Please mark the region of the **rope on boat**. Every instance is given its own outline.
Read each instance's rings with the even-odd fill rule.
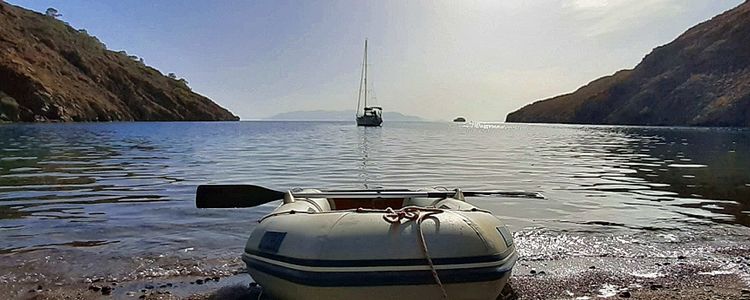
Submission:
[[[419,241],[421,245],[421,249],[430,266],[432,275],[435,281],[440,288],[442,293],[443,299],[449,299],[445,288],[440,279],[432,259],[429,253],[428,249],[421,226],[423,220],[437,214],[443,213],[445,210],[434,208],[428,208],[412,206],[408,206],[398,210],[394,210],[389,207],[386,209],[383,218],[386,222],[393,224],[400,224],[403,219],[414,221],[417,229]]]

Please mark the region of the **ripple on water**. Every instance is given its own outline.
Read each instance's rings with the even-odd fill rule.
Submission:
[[[699,164],[669,164],[668,167],[677,168],[704,168],[708,167],[707,165]]]
[[[28,160],[36,160],[37,158],[38,157],[34,157],[12,156],[8,156],[4,157],[0,157],[0,161],[11,161]]]
[[[665,257],[699,251],[707,243],[680,232],[702,237],[709,231],[709,241],[732,238],[715,230],[715,226],[749,226],[750,160],[730,151],[750,147],[750,135],[746,129],[733,131],[603,126],[535,125],[492,123],[443,124],[390,122],[382,128],[358,128],[347,122],[236,122],[232,123],[147,123],[0,125],[0,249],[38,249],[31,254],[76,248],[76,241],[118,241],[114,243],[90,244],[88,255],[106,258],[154,257],[192,247],[196,250],[179,253],[186,262],[204,256],[235,257],[258,218],[279,203],[273,203],[252,209],[206,211],[193,208],[195,186],[204,183],[252,183],[279,189],[298,187],[360,188],[365,187],[411,188],[441,186],[469,189],[502,189],[544,192],[546,199],[497,200],[490,197],[469,200],[497,214],[517,232],[519,248],[524,258],[543,260],[578,256]],[[136,268],[141,276],[180,273],[186,270],[156,258],[154,269]],[[140,264],[146,260],[126,259],[122,264]],[[746,239],[746,230],[736,235]]]

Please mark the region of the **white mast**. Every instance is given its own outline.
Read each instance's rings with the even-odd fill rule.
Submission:
[[[368,87],[367,82],[367,38],[365,41],[364,60],[364,104],[365,110],[367,107],[367,91]]]
[[[364,82],[364,107],[366,107],[367,97],[367,86],[366,82],[367,72],[367,38],[365,41],[365,48],[363,62],[363,68],[361,69],[360,86],[359,84],[358,98],[357,111],[354,115],[359,116],[360,109],[360,105],[362,101],[363,87]]]

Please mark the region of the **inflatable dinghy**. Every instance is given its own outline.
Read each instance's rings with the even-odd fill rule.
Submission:
[[[344,191],[323,191],[308,189],[269,196],[283,198],[282,204],[268,215],[262,218],[249,237],[242,257],[252,277],[272,299],[497,299],[509,278],[517,258],[517,254],[511,233],[501,220],[488,211],[477,208],[464,200],[464,196],[474,195],[497,194],[503,192],[487,192],[384,190]],[[233,207],[232,203],[216,203],[217,193],[205,190],[213,186],[204,186],[204,192],[199,188],[198,207]],[[233,193],[223,192],[224,197],[232,198]]]

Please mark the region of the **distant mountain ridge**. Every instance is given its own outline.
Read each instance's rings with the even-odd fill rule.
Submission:
[[[750,126],[750,0],[737,7],[693,27],[668,44],[656,48],[649,54],[632,70],[623,70],[593,81],[572,93],[535,102],[509,114],[506,122],[659,125],[714,126]]]
[[[281,113],[272,116],[266,119],[275,120],[298,120],[321,121],[354,121],[355,111],[351,110],[331,111],[333,110],[310,110],[308,111],[296,111]],[[423,118],[415,116],[402,114],[398,112],[390,111],[383,111],[383,118],[384,122],[389,121],[425,121]]]
[[[192,91],[185,80],[179,79],[173,74],[165,76],[159,71],[146,65],[143,60],[124,51],[116,52],[108,50],[105,45],[84,30],[77,30],[56,18],[55,13],[44,15],[0,1],[0,122],[97,121],[177,121],[200,120],[238,120],[239,118],[207,98]]]

